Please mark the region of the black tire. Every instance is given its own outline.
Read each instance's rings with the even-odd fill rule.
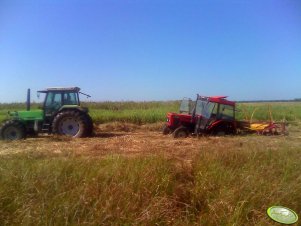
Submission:
[[[218,130],[213,134],[216,136],[225,136],[226,134],[227,133],[223,130]]]
[[[90,129],[87,120],[86,114],[82,113],[78,111],[65,111],[58,113],[55,117],[52,124],[52,131],[54,134],[70,136],[76,138],[80,138],[85,137],[88,133]]]
[[[234,135],[235,133],[234,131],[225,129],[226,128],[218,128],[214,130],[211,134],[214,136],[221,136],[219,137],[223,136]]]
[[[171,133],[173,131],[166,125],[164,125],[162,129],[162,131],[163,135],[167,135]]]
[[[219,136],[234,135],[235,133],[234,129],[232,127],[225,125],[223,126],[219,126],[215,128],[214,129],[211,134],[211,135],[215,136]]]
[[[87,137],[91,137],[93,135],[94,127],[92,118],[89,116],[91,115],[85,114],[82,116],[84,117],[86,122],[87,128],[85,136]]]
[[[173,137],[176,138],[184,138],[188,137],[189,133],[189,130],[185,127],[180,127],[176,129],[173,133]]]
[[[24,125],[19,121],[15,121],[11,120],[9,121],[7,121],[1,126],[0,131],[0,139],[7,140],[18,140],[25,139],[26,137],[26,129]]]

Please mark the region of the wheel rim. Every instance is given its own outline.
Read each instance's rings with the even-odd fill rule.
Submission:
[[[20,138],[20,131],[16,128],[14,127],[11,127],[7,128],[4,132],[4,137],[8,140],[16,140]]]
[[[75,119],[70,117],[62,119],[62,120],[59,125],[59,129],[61,134],[72,136],[74,136],[79,132],[80,128],[79,122]]]

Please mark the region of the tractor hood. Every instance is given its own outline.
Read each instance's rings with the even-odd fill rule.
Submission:
[[[193,120],[192,115],[187,114],[183,114],[175,113],[169,112],[171,113],[167,113],[167,126],[170,128],[176,128],[180,125],[189,125],[191,124]]]
[[[171,113],[167,113],[167,120],[170,125],[171,125],[175,122],[187,122],[187,123],[191,122],[192,118],[192,116],[188,114],[183,114],[175,113],[169,112]]]
[[[43,120],[44,116],[43,111],[41,110],[33,110],[31,111],[20,111],[8,112],[8,113],[10,117],[26,121],[37,120]]]
[[[168,119],[170,117],[176,118],[187,119],[189,120],[193,117],[191,115],[187,114],[182,114],[170,112],[168,113],[167,114]]]

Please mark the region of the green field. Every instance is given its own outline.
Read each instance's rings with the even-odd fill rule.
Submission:
[[[152,102],[107,102],[87,103],[83,103],[84,106],[89,107],[91,116],[96,124],[115,121],[122,122],[127,122],[137,124],[142,124],[160,122],[165,121],[167,111],[168,112],[178,112],[180,101],[156,101]],[[299,121],[301,118],[301,102],[281,102],[277,103],[238,103],[237,119],[241,119],[250,118],[255,108],[256,108],[253,118],[255,120],[269,120],[269,105],[273,116],[273,119],[279,121],[284,119],[290,122]],[[7,111],[20,110],[25,109],[25,104],[16,103],[14,104],[0,104],[0,121],[4,120],[7,115]],[[37,108],[39,104],[33,104],[32,108]]]

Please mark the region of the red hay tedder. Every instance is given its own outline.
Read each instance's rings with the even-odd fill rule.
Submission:
[[[182,137],[186,137],[191,134],[196,135],[228,135],[254,133],[268,135],[273,135],[286,134],[286,130],[285,123],[275,123],[272,119],[268,122],[262,122],[240,121],[236,120],[235,116],[236,110],[236,102],[227,100],[227,96],[216,96],[208,97],[197,95],[197,99],[194,102],[190,99],[184,99],[182,100],[179,113],[167,113],[167,121],[163,129],[163,134],[172,134],[174,138]]]

